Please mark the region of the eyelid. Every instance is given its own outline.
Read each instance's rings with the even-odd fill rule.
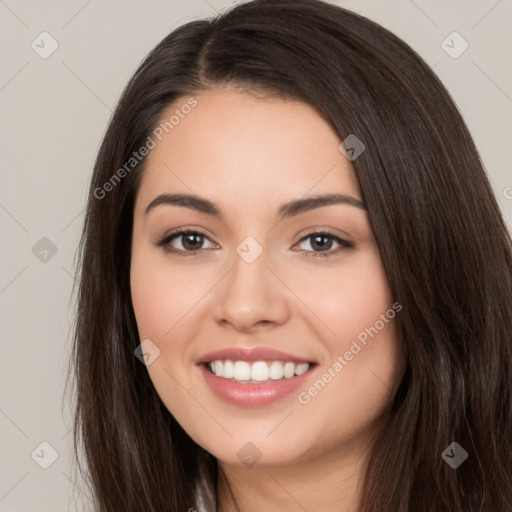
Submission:
[[[307,229],[305,233],[300,240],[312,234],[326,234],[330,236],[335,237],[341,238],[348,242],[351,242],[352,236],[348,233],[342,230],[327,227],[319,226],[314,226],[314,227]]]

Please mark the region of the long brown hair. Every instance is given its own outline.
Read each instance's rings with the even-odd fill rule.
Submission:
[[[73,371],[76,397],[75,447],[78,463],[80,449],[84,449],[86,468],[79,468],[90,484],[97,511],[164,512],[199,508],[196,489],[203,488],[209,512],[216,509],[217,460],[188,436],[159,399],[145,368],[133,354],[140,341],[130,296],[129,271],[134,202],[145,159],[116,181],[112,177],[148,139],[165,109],[176,100],[224,84],[251,91],[260,90],[309,103],[336,130],[341,140],[354,133],[367,148],[353,163],[394,299],[404,306],[396,321],[400,354],[400,374],[382,418],[382,430],[372,447],[364,476],[360,512],[502,512],[512,510],[512,245],[475,145],[450,95],[430,68],[407,44],[377,24],[348,10],[316,0],[258,0],[238,5],[212,20],[193,21],[174,30],[147,56],[125,88],[103,140],[93,171],[77,264],[78,289],[73,348],[68,377]],[[469,454],[467,459],[454,470],[441,455],[455,441]]]

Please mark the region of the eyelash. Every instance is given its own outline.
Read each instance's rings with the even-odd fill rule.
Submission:
[[[303,250],[297,251],[308,253],[306,257],[330,257],[335,255],[344,250],[353,248],[354,244],[331,233],[326,231],[313,231],[302,238],[298,243],[299,244],[315,235],[321,235],[333,239],[341,246],[333,250],[323,251],[307,251]],[[209,239],[206,235],[198,231],[192,230],[179,230],[162,237],[156,244],[157,246],[162,248],[166,253],[173,253],[185,257],[193,256],[198,254],[204,250],[202,249],[198,249],[194,251],[185,251],[173,248],[170,244],[173,239],[183,235],[191,235],[189,234],[199,235],[205,238]]]

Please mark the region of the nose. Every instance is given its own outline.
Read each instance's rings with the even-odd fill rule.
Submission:
[[[269,268],[269,263],[265,250],[258,258],[250,263],[235,253],[231,270],[224,279],[218,290],[214,314],[217,322],[223,324],[229,324],[239,331],[246,333],[255,332],[285,323],[290,315],[290,299],[291,293],[285,284],[286,280],[278,277],[278,273],[273,269]]]

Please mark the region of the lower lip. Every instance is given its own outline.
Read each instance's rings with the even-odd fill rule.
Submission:
[[[266,405],[289,395],[303,386],[315,367],[314,366],[309,368],[307,372],[299,376],[296,376],[289,379],[284,378],[278,380],[261,383],[240,383],[228,380],[217,376],[208,370],[204,364],[200,364],[199,368],[212,392],[220,398],[234,405],[254,407]]]

